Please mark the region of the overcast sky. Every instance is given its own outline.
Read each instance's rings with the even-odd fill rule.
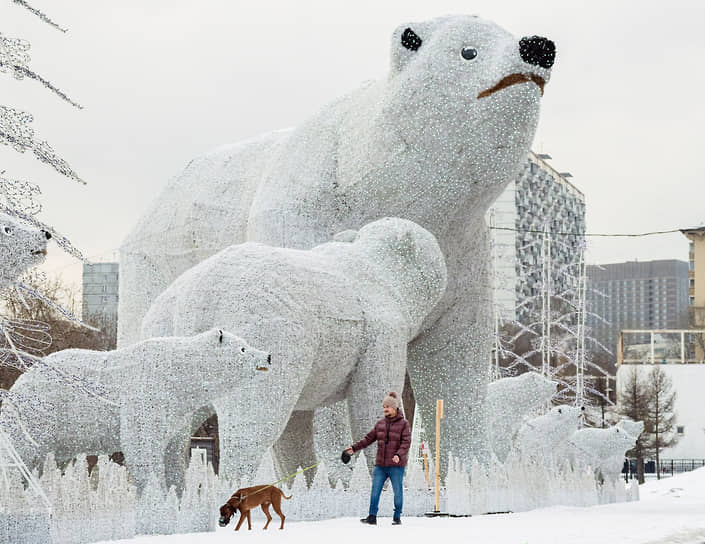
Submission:
[[[702,30],[705,3],[693,0],[649,1],[486,0],[470,1],[436,0],[277,1],[191,0],[34,0],[30,3],[70,30],[64,35],[7,0],[0,5],[0,31],[8,36],[26,38],[32,45],[30,66],[86,107],[79,112],[32,81],[17,82],[7,76],[0,78],[1,103],[34,113],[36,134],[50,143],[89,184],[85,187],[56,175],[51,169],[6,147],[0,149],[0,161],[9,176],[33,180],[43,188],[44,217],[94,260],[111,260],[124,237],[165,184],[192,158],[212,148],[276,129],[297,125],[333,99],[357,87],[363,81],[383,77],[387,70],[390,34],[398,24],[454,13],[476,14],[498,23],[518,37],[539,34],[555,40],[558,52],[551,81],[546,89],[533,150],[550,154],[556,170],[572,172],[574,184],[586,195],[587,231],[605,233],[654,231],[704,224],[703,131],[705,124],[705,34]],[[687,258],[687,242],[681,234],[637,239],[590,239],[589,262]],[[74,280],[80,277],[80,267],[54,249],[45,269]]]

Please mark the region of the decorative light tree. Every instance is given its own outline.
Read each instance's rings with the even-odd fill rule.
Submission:
[[[599,342],[590,336],[586,321],[588,315],[603,321],[601,317],[594,314],[587,308],[586,295],[588,289],[584,256],[585,242],[584,235],[553,233],[547,222],[539,229],[529,232],[535,235],[515,251],[520,254],[539,254],[538,262],[520,262],[517,282],[535,287],[516,290],[528,294],[519,299],[515,307],[516,318],[502,318],[496,304],[495,313],[494,355],[491,364],[491,374],[495,379],[504,375],[512,375],[524,369],[537,372],[559,383],[559,390],[553,401],[560,403],[571,402],[579,406],[589,404],[592,398],[600,398],[612,405],[608,397],[592,385],[586,375],[593,370],[602,375],[608,374],[590,359],[588,346],[607,351]],[[498,276],[501,245],[495,241],[493,252],[495,263],[494,288],[496,293],[505,282]],[[557,262],[552,258],[555,248],[561,248],[560,254],[571,256],[567,261]],[[490,217],[491,228],[494,227],[492,213]]]
[[[52,306],[68,319],[79,321],[75,316],[23,282],[21,277],[42,261],[46,251],[46,242],[51,238],[66,252],[80,259],[82,255],[67,239],[37,217],[42,208],[37,198],[41,191],[37,185],[28,181],[7,176],[3,169],[0,173],[0,221],[2,225],[2,259],[0,263],[0,298],[4,298],[14,288],[20,298],[28,296],[35,297]],[[5,366],[12,366],[22,370],[35,365],[50,372],[59,380],[72,380],[67,374],[43,364],[41,358],[44,350],[51,342],[48,326],[43,322],[16,320],[0,314],[0,370]],[[11,147],[20,154],[30,150],[38,160],[50,166],[58,173],[80,183],[85,184],[67,162],[59,156],[47,142],[36,138],[32,125],[33,115],[7,106],[0,106],[0,144]],[[8,74],[19,80],[27,78],[37,81],[71,106],[81,109],[80,105],[72,100],[52,83],[29,68],[29,43],[23,39],[7,37],[0,32],[0,73]],[[7,490],[11,480],[10,471],[15,468],[46,507],[51,510],[49,502],[35,478],[27,469],[4,432],[0,428],[0,473]],[[17,4],[25,8],[51,26],[61,31],[66,31],[41,12],[22,0],[13,0]],[[20,418],[13,405],[11,393],[0,388],[0,398],[3,408]],[[32,439],[25,428],[27,438]]]

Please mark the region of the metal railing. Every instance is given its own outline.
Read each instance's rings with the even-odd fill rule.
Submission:
[[[691,459],[660,459],[660,477],[666,477],[698,469],[705,466],[705,458],[695,458]],[[636,459],[625,459],[625,461],[622,473],[625,480],[636,479],[637,475]],[[653,460],[645,460],[644,465],[644,472],[645,476],[656,476],[656,462]]]

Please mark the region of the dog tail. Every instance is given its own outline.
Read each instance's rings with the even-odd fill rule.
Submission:
[[[287,497],[282,491],[282,497],[287,500],[291,499],[293,497],[293,493],[292,495]]]

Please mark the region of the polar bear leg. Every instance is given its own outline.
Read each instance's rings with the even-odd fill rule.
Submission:
[[[259,483],[252,481],[263,458],[267,451],[275,442],[286,425],[293,403],[290,407],[289,411],[283,414],[272,405],[266,404],[254,407],[252,411],[244,410],[240,399],[233,397],[219,399],[214,402],[218,419],[219,445],[220,450],[219,475],[226,477],[231,481],[238,481],[242,486]],[[265,419],[259,416],[266,412]]]
[[[400,395],[404,383],[406,367],[406,335],[404,330],[395,330],[390,327],[381,327],[375,337],[375,342],[366,349],[352,377],[348,390],[348,403],[353,440],[358,441],[369,432],[382,416],[382,402],[389,391],[395,391]],[[367,451],[366,459],[371,473],[375,463],[374,451]]]
[[[162,488],[166,488],[165,468],[166,432],[159,432],[155,429],[150,429],[148,433],[138,432],[135,425],[129,426],[123,425],[121,429],[121,449],[125,458],[125,463],[130,473],[134,477],[137,487],[140,492],[146,487],[151,475],[155,475]]]
[[[296,472],[299,467],[304,468],[316,464],[316,454],[314,449],[313,430],[314,411],[293,411],[287,425],[279,439],[274,445],[273,449],[275,465],[278,477],[282,478]],[[304,473],[308,485],[310,486],[315,475],[315,468]]]
[[[352,463],[345,464],[338,462],[342,451],[353,443],[350,427],[350,419],[347,401],[343,399],[330,405],[317,408],[314,412],[314,446],[317,459],[326,461],[329,478],[330,482],[335,484],[339,479],[347,486],[351,479],[354,466]]]
[[[485,405],[486,385],[489,378],[486,353],[491,353],[487,340],[478,330],[472,330],[476,325],[472,322],[459,319],[455,324],[449,316],[449,321],[425,333],[409,346],[409,371],[416,400],[424,422],[434,422],[436,415],[436,400],[441,399],[445,400],[441,439],[441,461],[445,469],[446,455],[451,452],[468,465],[474,457],[484,460],[488,453]],[[435,444],[435,429],[433,424],[425,426],[429,442]],[[445,339],[446,345],[439,350],[438,339]],[[487,346],[487,351],[476,348]],[[482,353],[472,353],[476,350]]]
[[[447,309],[433,324],[409,344],[407,363],[415,398],[425,422],[435,422],[436,400],[443,399],[445,417],[442,424],[441,451],[442,471],[444,475],[448,452],[454,454],[469,466],[474,456],[483,462],[489,455],[486,417],[486,399],[489,376],[488,358],[491,351],[491,322],[488,260],[482,258],[488,251],[487,234],[484,228],[473,231],[470,244],[457,253],[465,262],[448,262],[449,278],[453,278],[440,305]],[[425,426],[430,444],[435,444],[435,425],[430,424]],[[465,255],[478,255],[477,259],[467,259]]]
[[[179,494],[183,491],[185,474],[189,458],[188,452],[190,444],[191,431],[191,424],[179,430],[171,438],[165,448],[164,456],[165,472],[165,477],[167,489],[173,485]]]
[[[134,478],[140,492],[146,487],[153,473],[162,487],[166,489],[165,453],[170,440],[174,433],[174,428],[180,428],[184,425],[167,418],[168,409],[163,409],[162,413],[155,413],[154,407],[159,406],[160,402],[158,398],[150,393],[154,391],[146,386],[143,390],[136,390],[134,395],[125,395],[120,398],[121,411],[120,416],[120,448],[124,455],[126,466]]]
[[[306,326],[279,319],[259,322],[251,329],[240,333],[252,344],[268,350],[271,354],[271,366],[269,371],[254,383],[242,387],[256,387],[255,392],[233,391],[233,395],[212,401],[218,417],[220,455],[219,473],[232,480],[236,479],[241,482],[245,479],[253,478],[264,455],[283,433],[301,393],[310,375],[316,344],[308,337]]]

